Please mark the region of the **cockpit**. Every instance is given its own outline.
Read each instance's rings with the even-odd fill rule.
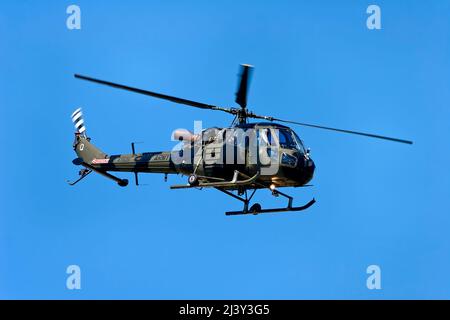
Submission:
[[[298,136],[295,132],[290,129],[286,128],[265,128],[259,130],[260,138],[264,140],[268,145],[273,145],[273,134],[278,134],[278,139],[280,147],[288,149],[297,149],[300,153],[304,154],[308,153],[304,146],[303,142]]]

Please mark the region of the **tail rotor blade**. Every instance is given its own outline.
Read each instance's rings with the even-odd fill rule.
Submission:
[[[78,108],[72,113],[71,118],[77,132],[82,133],[80,134],[85,134],[86,128],[85,128],[83,116],[81,108]]]

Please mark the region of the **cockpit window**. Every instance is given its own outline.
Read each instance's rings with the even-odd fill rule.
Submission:
[[[296,134],[295,132],[289,129],[285,129],[281,128],[283,129],[278,129],[278,136],[280,145],[282,148],[293,149],[297,149],[302,153],[306,153],[306,150],[300,138]],[[262,140],[268,145],[272,145],[272,133],[270,129],[265,128],[259,131],[259,135]]]
[[[291,149],[293,148],[301,150],[302,145],[297,140],[292,130],[286,129],[279,129],[279,138],[280,146],[284,148],[287,148]]]
[[[297,147],[295,142],[293,139],[292,135],[289,131],[284,129],[280,129],[279,132],[279,138],[280,146],[284,148],[295,148]]]
[[[298,149],[301,153],[306,154],[307,151],[306,150],[304,146],[303,142],[293,130],[292,133],[294,139],[295,139],[297,146],[298,144]]]

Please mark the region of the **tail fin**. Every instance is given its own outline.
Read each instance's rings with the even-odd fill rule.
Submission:
[[[78,108],[71,116],[73,122],[77,131],[75,134],[75,140],[73,144],[73,147],[78,157],[72,161],[76,165],[83,165],[86,169],[79,171],[79,178],[73,182],[68,181],[69,185],[74,185],[80,181],[89,174],[94,171],[118,183],[118,185],[123,187],[129,184],[127,179],[121,179],[108,173],[106,168],[101,168],[97,165],[109,162],[106,154],[96,147],[90,142],[91,140],[86,134],[86,130],[82,113],[81,108]]]
[[[81,108],[76,109],[71,116],[72,120],[77,131],[75,134],[75,140],[73,146],[76,153],[78,157],[82,159],[84,163],[90,164],[95,159],[104,159],[107,155],[99,149],[93,145],[90,141],[91,139],[87,137],[86,133],[86,129]]]

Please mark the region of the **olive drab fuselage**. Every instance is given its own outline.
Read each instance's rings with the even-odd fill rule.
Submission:
[[[90,139],[77,134],[74,147],[79,157],[99,171],[174,174],[190,175],[194,172],[201,178],[207,179],[209,177],[216,179],[230,180],[236,170],[250,176],[255,175],[258,171],[262,173],[250,188],[262,188],[268,184],[278,187],[296,187],[305,185],[312,179],[315,169],[315,165],[303,143],[291,129],[285,126],[271,123],[253,123],[227,128],[211,128],[202,131],[197,142],[191,141],[181,141],[181,148],[163,152],[150,152],[113,155],[108,155],[102,152],[90,143]],[[257,142],[261,140],[263,131],[275,137],[275,131],[279,139],[276,152],[273,147],[266,150],[262,148],[251,148],[248,140],[241,141],[233,134],[238,128],[245,133],[249,130],[254,130]],[[226,138],[231,135],[232,140]],[[264,174],[266,168],[268,174]],[[232,186],[226,189],[234,189]],[[268,159],[263,159],[265,155]]]

